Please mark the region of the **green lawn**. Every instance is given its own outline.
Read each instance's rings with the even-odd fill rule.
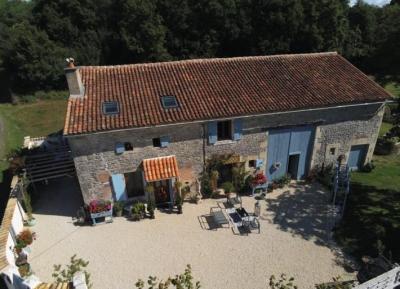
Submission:
[[[379,136],[382,136],[388,132],[393,126],[393,124],[389,123],[382,122],[381,128],[380,129]]]
[[[375,155],[373,159],[376,167],[373,171],[369,173],[361,172],[353,172],[351,176],[352,182],[358,183],[369,186],[373,186],[381,189],[400,190],[400,156],[388,155],[390,156],[377,156]]]
[[[0,136],[0,182],[2,178],[1,172],[7,168],[6,156],[10,151],[22,146],[24,136],[30,136],[34,137],[47,135],[53,132],[60,131],[63,127],[67,100],[44,100],[32,103],[15,105],[9,104],[0,104],[0,118],[4,125],[3,131],[4,136]]]
[[[394,96],[398,98],[400,97],[400,83],[396,82],[390,82],[385,85],[384,84],[384,88]]]

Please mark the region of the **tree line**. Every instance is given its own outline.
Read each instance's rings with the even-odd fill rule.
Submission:
[[[372,6],[360,1],[350,8],[348,0],[52,0],[34,0],[30,1],[0,0],[0,81],[12,91],[18,93],[25,93],[37,90],[66,89],[63,71],[66,57],[74,57],[79,65],[101,65],[135,63],[209,57],[223,57],[328,51],[337,51],[368,73],[394,77],[400,74],[400,0],[395,0],[383,7]]]

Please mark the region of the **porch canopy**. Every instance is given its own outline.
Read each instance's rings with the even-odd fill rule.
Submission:
[[[160,157],[148,159],[143,160],[144,175],[146,182],[152,182],[157,181],[174,178],[177,178],[179,174],[177,163],[176,156],[172,155],[173,156]]]

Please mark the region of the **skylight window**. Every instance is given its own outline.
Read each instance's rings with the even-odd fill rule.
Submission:
[[[178,107],[178,103],[175,96],[171,95],[166,95],[168,96],[162,96],[161,98],[162,106],[165,108],[163,109],[174,108]]]
[[[119,113],[119,106],[117,101],[107,101],[103,102],[103,113],[106,115],[114,115]]]

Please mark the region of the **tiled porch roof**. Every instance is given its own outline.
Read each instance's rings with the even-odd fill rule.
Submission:
[[[167,156],[165,157],[161,157],[143,160],[143,166],[145,179],[147,182],[151,182],[178,177],[179,173],[177,163],[176,156]]]

